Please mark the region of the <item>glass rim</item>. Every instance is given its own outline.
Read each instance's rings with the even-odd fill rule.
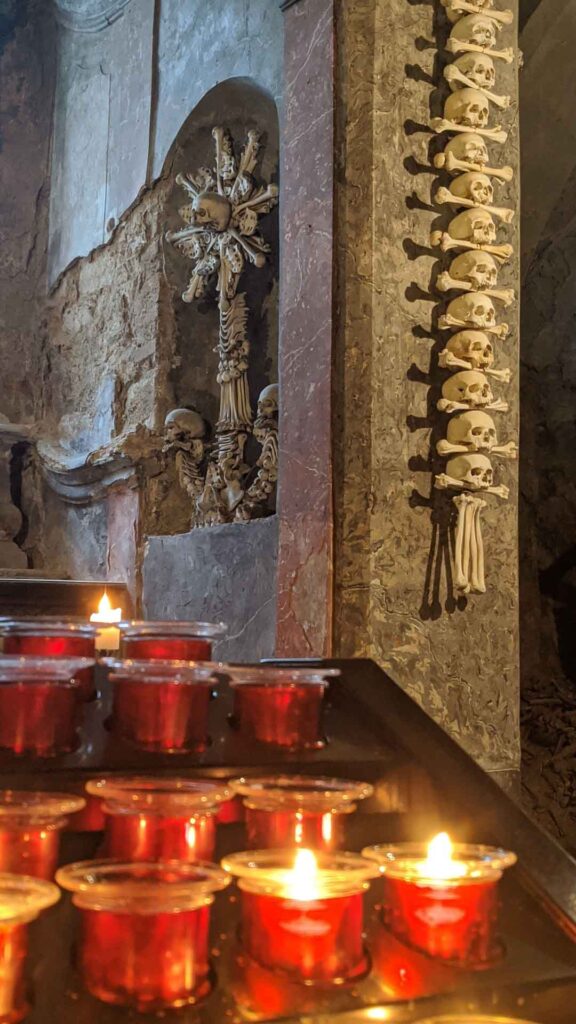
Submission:
[[[121,776],[112,776],[89,780],[84,787],[91,796],[104,800],[107,807],[116,808],[124,812],[137,812],[148,811],[154,813],[179,810],[183,812],[216,812],[220,804],[233,796],[231,788],[215,781],[173,777]]]
[[[44,821],[51,818],[58,819],[82,810],[87,805],[84,797],[59,792],[4,789],[0,791],[0,825],[10,819],[24,819],[28,821]]]
[[[78,671],[93,667],[96,663],[96,659],[88,658],[79,658],[4,655],[0,653],[0,685],[14,683],[31,683],[38,684],[51,681],[66,686],[78,686],[75,676]]]
[[[146,684],[156,684],[170,682],[175,684],[192,685],[215,685],[224,681],[227,677],[224,664],[204,661],[196,661],[153,659],[121,659],[106,657],[100,661],[111,670],[109,678],[115,683],[128,679]]]
[[[239,887],[244,891],[255,894],[271,896],[297,902],[290,890],[290,878],[294,866],[295,856],[301,848],[246,851],[229,854],[221,860],[222,867],[238,880]],[[334,898],[364,892],[369,886],[370,881],[379,875],[378,866],[358,854],[335,851],[333,852],[313,850],[318,869],[318,877],[316,883],[317,899]],[[301,902],[313,902],[308,898]]]
[[[90,637],[95,637],[98,627],[86,618],[78,616],[65,617],[53,616],[35,616],[16,618],[17,617],[0,616],[0,637],[12,633],[22,633],[26,635],[47,636],[59,636],[76,635]]]
[[[57,903],[61,896],[60,890],[53,882],[25,875],[20,875],[5,873],[0,873],[0,924],[25,924],[37,917],[41,912]]]
[[[502,875],[503,871],[516,863],[517,857],[515,853],[500,848],[479,844],[452,843],[452,858],[459,863],[467,863],[467,874],[445,878],[429,877],[418,872],[416,865],[427,859],[428,843],[421,843],[380,844],[364,847],[361,855],[378,864],[380,873],[386,877],[428,887],[449,888],[486,881],[497,881]]]
[[[505,1016],[490,1014],[474,1014],[466,1013],[442,1015],[430,1017],[421,1018],[413,1024],[535,1024],[535,1022],[522,1019]]]
[[[297,668],[277,667],[260,664],[253,666],[227,664],[226,669],[232,688],[239,686],[258,686],[262,687],[275,686],[319,686],[326,688],[329,684],[329,680],[341,675],[340,669],[334,668]]]
[[[192,863],[178,861],[130,862],[114,859],[102,859],[77,862],[60,867],[54,876],[61,887],[73,893],[75,904],[84,909],[123,911],[133,913],[178,912],[212,904],[214,893],[227,887],[231,879],[224,870],[216,865],[200,861]]]
[[[373,794],[373,786],[368,783],[330,777],[279,774],[275,776],[240,777],[229,781],[230,786],[233,791],[248,801],[250,806],[275,809],[279,805],[300,809],[349,812],[354,811],[356,801],[364,799]]]
[[[115,624],[120,631],[123,637],[147,637],[180,637],[193,639],[198,638],[215,638],[225,636],[229,627],[223,622],[215,623],[194,621],[172,620],[123,620]]]

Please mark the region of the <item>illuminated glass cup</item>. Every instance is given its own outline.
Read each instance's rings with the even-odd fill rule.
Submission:
[[[3,652],[8,655],[63,658],[67,659],[78,658],[90,659],[83,668],[78,671],[79,695],[83,700],[92,700],[95,694],[93,665],[95,661],[95,643],[97,628],[86,620],[78,617],[61,618],[50,616],[16,618],[0,618],[0,636],[3,641]]]
[[[68,816],[82,809],[86,803],[83,798],[58,793],[5,790],[0,792],[0,871],[49,879],[53,877],[58,861],[61,830],[68,824]]]
[[[533,1024],[535,1023],[522,1019],[490,1014],[486,1015],[482,1014],[472,1014],[467,1011],[461,1014],[436,1016],[418,1020],[414,1024]]]
[[[134,660],[156,659],[160,660],[211,661],[213,642],[225,635],[227,628],[223,623],[187,622],[183,621],[142,621],[135,620],[119,622],[122,658]]]
[[[25,966],[28,949],[28,925],[44,910],[55,904],[60,899],[60,893],[56,885],[50,882],[20,875],[0,874],[0,1024],[15,1024],[26,1017],[30,1008],[26,996]]]
[[[77,731],[80,709],[78,674],[95,663],[92,659],[78,659],[23,657],[6,657],[0,657],[0,749],[19,755],[50,757],[66,753],[74,749],[77,744]]]
[[[341,674],[338,669],[295,669],[270,666],[226,666],[234,696],[233,723],[245,739],[294,750],[321,748],[324,744],[321,729],[321,716],[323,700],[329,678]]]
[[[266,777],[249,777],[232,780],[230,784],[233,790],[243,797],[248,846],[254,849],[299,846],[317,849],[337,849],[343,845],[346,817],[356,810],[357,802],[371,795],[374,787],[367,783],[319,777],[281,775]]]
[[[229,877],[215,865],[172,862],[148,864],[104,860],[81,862],[61,868],[56,877],[59,884],[73,893],[73,903],[81,912],[81,933],[78,952],[80,972],[90,994],[107,1003],[133,1007],[144,1013],[196,1003],[210,992],[209,933],[210,908],[216,892],[228,885]]]
[[[232,792],[226,786],[215,782],[191,779],[134,777],[124,778],[114,776],[87,782],[86,789],[89,794],[102,800],[106,819],[105,851],[107,856],[122,860],[146,862],[176,860],[184,862],[211,861],[215,850],[217,814],[223,802],[230,798]]]

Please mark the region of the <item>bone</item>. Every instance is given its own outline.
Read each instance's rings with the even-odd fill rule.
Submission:
[[[436,283],[438,290],[445,292],[450,290],[471,291],[476,290],[472,283],[452,278],[447,270],[438,276]],[[484,294],[499,299],[507,307],[515,301],[515,293],[513,289],[483,289]]]
[[[503,445],[498,445],[493,447],[490,454],[494,454],[502,458],[511,459],[517,459],[518,447],[516,443],[511,441]]]
[[[463,485],[462,482],[446,474],[442,473],[435,476],[434,486],[438,489],[449,489],[451,488],[462,489]]]
[[[448,83],[457,82],[461,83],[467,87],[475,89],[480,92],[496,106],[502,109],[506,109],[510,106],[511,98],[509,95],[498,95],[480,86],[467,76],[460,71],[460,69],[455,66],[451,64],[445,67],[444,72],[444,77]]]
[[[470,564],[471,562],[470,581],[471,589],[479,593],[486,593],[484,562],[484,548],[481,527],[481,511],[487,504],[481,499],[475,499],[471,507]]]
[[[466,581],[466,590],[470,591],[470,573],[471,551],[471,545],[473,525],[473,507],[470,501],[466,501],[462,506],[463,531],[462,536],[462,576]]]
[[[469,370],[474,368],[471,362],[460,359],[447,349],[445,349],[439,354],[438,361],[439,367],[446,369],[457,368],[461,368]]]
[[[446,49],[451,53],[456,54],[466,52],[482,53],[496,59],[500,59],[508,63],[513,63],[515,56],[513,48],[507,48],[501,51],[493,50],[473,44],[458,40],[451,37],[446,41]]]
[[[483,408],[487,410],[497,411],[502,412],[509,412],[509,404],[505,401],[498,399]]]
[[[504,144],[508,137],[508,133],[498,126],[494,128],[484,128],[464,126],[445,118],[436,117],[432,119],[431,126],[435,132],[439,133],[447,131],[469,133],[472,129],[475,134],[481,135],[497,143]]]
[[[458,510],[458,515],[455,542],[455,549],[454,564],[455,576],[454,583],[457,590],[463,593],[469,592],[469,582],[464,567],[464,555],[466,544],[466,537],[467,511],[468,507],[467,496],[460,495],[452,499]]]
[[[512,376],[512,371],[508,368],[497,370],[499,369],[485,368],[483,372],[491,376],[495,379],[501,382],[506,383],[510,383]]]
[[[434,166],[439,169],[444,169],[451,173],[458,173],[461,171],[477,171],[500,179],[507,182],[513,179],[514,172],[512,166],[506,166],[499,168],[494,168],[459,160],[451,153],[439,153],[434,158]]]
[[[504,223],[511,223],[515,215],[514,209],[489,206],[485,206],[477,203],[472,200],[462,197],[455,196],[450,190],[444,187],[439,187],[434,196],[434,201],[439,204],[449,204],[462,207],[479,209],[483,209],[498,216]]]
[[[471,13],[478,14],[491,19],[503,25],[508,25],[512,23],[514,16],[512,10],[497,11],[478,6],[465,0],[445,0],[444,5],[448,11],[465,14]]]
[[[440,316],[438,320],[438,327],[441,329],[451,329],[456,327],[460,328],[469,329],[476,327],[476,325],[464,320],[459,319],[448,313]],[[509,331],[509,325],[504,323],[503,324],[492,326],[482,324],[478,324],[477,328],[487,333],[493,334],[502,339],[507,338]]]
[[[485,489],[484,493],[494,494],[504,500],[508,500],[509,496],[509,488],[504,485],[500,485],[496,486],[492,486]]]
[[[460,454],[469,452],[473,449],[463,444],[454,444],[445,439],[440,439],[436,446],[437,453],[442,457],[447,457],[454,454]],[[491,456],[495,455],[507,459],[516,459],[518,450],[517,446],[513,440],[503,445],[498,445],[491,448],[489,454]]]
[[[466,241],[461,239],[453,239],[447,232],[435,231],[431,233],[430,240],[432,246],[440,246],[443,252],[447,252],[454,248],[471,249],[487,252],[504,262],[510,259],[513,254],[513,248],[510,244],[506,244],[497,246],[491,245],[483,245]]]
[[[465,453],[469,451],[468,447],[465,445],[454,444],[445,439],[440,439],[436,445],[437,453],[443,457],[453,454]]]
[[[437,409],[441,412],[449,414],[460,411],[469,411],[471,407],[467,404],[453,401],[445,398],[440,398],[437,403]],[[482,410],[490,410],[494,411],[507,412],[509,407],[507,402],[498,399],[488,405],[482,406]],[[462,486],[461,482],[458,482],[458,486]]]

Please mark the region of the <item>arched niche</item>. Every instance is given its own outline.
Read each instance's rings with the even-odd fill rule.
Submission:
[[[260,158],[254,175],[265,182],[278,182],[279,128],[276,104],[271,96],[249,78],[233,78],[220,83],[205,94],[179,130],[165,161],[162,177],[173,183],[166,206],[166,230],[175,230],[184,226],[177,210],[189,201],[175,181],[179,172],[196,172],[201,166],[214,167],[214,141],[211,129],[219,125],[230,129],[237,154],[244,144],[249,130],[256,129],[261,135]],[[216,378],[217,370],[218,309],[213,287],[202,300],[185,303],[181,297],[190,277],[191,263],[164,239],[164,268],[169,291],[172,329],[169,333],[170,350],[165,353],[171,364],[166,380],[165,411],[180,406],[192,406],[202,414],[213,429],[218,418],[219,390]],[[278,207],[261,219],[258,229],[270,246],[271,251],[265,267],[258,269],[248,263],[240,279],[239,292],[245,292],[249,311],[248,332],[250,343],[249,387],[252,407],[255,412],[259,392],[264,386],[278,380],[278,272],[279,250]],[[255,454],[249,443],[246,454],[251,463]]]

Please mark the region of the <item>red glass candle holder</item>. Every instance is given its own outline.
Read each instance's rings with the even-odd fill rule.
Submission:
[[[501,956],[501,945],[498,934],[498,883],[504,870],[516,862],[515,854],[502,850],[478,845],[454,844],[452,864],[456,865],[453,875],[431,876],[427,869],[427,847],[423,844],[406,843],[395,846],[374,846],[364,849],[363,854],[378,864],[384,876],[383,920],[386,927],[405,944],[440,960],[469,969],[479,969],[492,965]]]
[[[112,730],[116,735],[142,749],[160,753],[182,753],[204,750],[208,744],[208,713],[211,691],[221,679],[212,663],[150,660],[146,661],[119,661],[104,659],[113,670],[110,679],[113,684],[113,701]]]
[[[64,794],[7,790],[0,792],[0,871],[48,879],[52,878],[57,865],[61,831],[67,824],[69,815],[81,809],[85,803],[85,799]]]
[[[231,782],[232,789],[244,798],[245,816],[248,846],[253,849],[300,846],[317,849],[337,849],[343,845],[345,817],[356,810],[356,802],[371,795],[374,788],[369,784],[331,778],[299,776],[275,776],[259,778],[241,778]]]
[[[17,619],[0,619],[0,635],[3,639],[3,650],[5,654],[17,656],[35,656],[45,658],[85,658],[90,659],[83,668],[78,671],[79,695],[83,700],[91,700],[96,696],[93,667],[95,660],[95,641],[97,629],[85,620],[78,618],[62,619],[46,616]]]
[[[153,862],[157,861],[176,860],[189,863],[213,860],[216,835],[216,817],[221,804],[231,796],[228,787],[213,782],[178,778],[157,779],[140,777],[126,778],[110,777],[88,782],[86,788],[89,794],[102,798],[106,821],[105,854],[120,860]]]
[[[233,854],[222,860],[222,866],[238,879],[241,892],[242,922],[241,938],[243,953],[264,967],[307,985],[340,984],[358,979],[368,971],[368,963],[363,942],[363,894],[368,888],[370,879],[379,874],[376,866],[352,854],[319,852],[312,855],[315,871],[303,878],[295,857],[303,854],[310,855],[311,851],[289,849]]]
[[[416,1021],[415,1024],[534,1024],[536,1023],[522,1019],[490,1014],[472,1014],[467,1011],[463,1013],[429,1017]]]
[[[234,694],[234,704],[233,723],[245,739],[294,750],[321,748],[324,744],[321,732],[321,709],[328,678],[341,674],[335,669],[300,669],[278,668],[272,666],[238,667],[234,666],[227,669]]]
[[[134,660],[162,660],[211,661],[213,641],[223,636],[226,632],[227,627],[221,623],[188,622],[180,621],[129,621],[119,623],[122,658]]]
[[[110,860],[75,863],[60,869],[56,876],[60,886],[73,892],[73,902],[81,910],[82,926],[79,947],[79,964],[85,985],[92,995],[107,1003],[135,1007],[138,1011],[150,1012],[194,1003],[205,997],[210,990],[209,937],[210,908],[216,891],[224,888],[229,880],[224,872],[212,865],[169,862],[152,864],[140,863],[125,863]]]
[[[21,657],[1,657],[0,662],[0,748],[17,755],[34,755],[40,757],[51,757],[74,750],[77,742],[77,728],[80,706],[77,673],[95,663],[88,659],[73,659]]]
[[[50,882],[17,875],[0,874],[0,1024],[16,1024],[26,1016],[29,1010],[27,999],[24,972],[28,946],[27,925],[44,910],[56,903],[60,896],[57,886]]]

